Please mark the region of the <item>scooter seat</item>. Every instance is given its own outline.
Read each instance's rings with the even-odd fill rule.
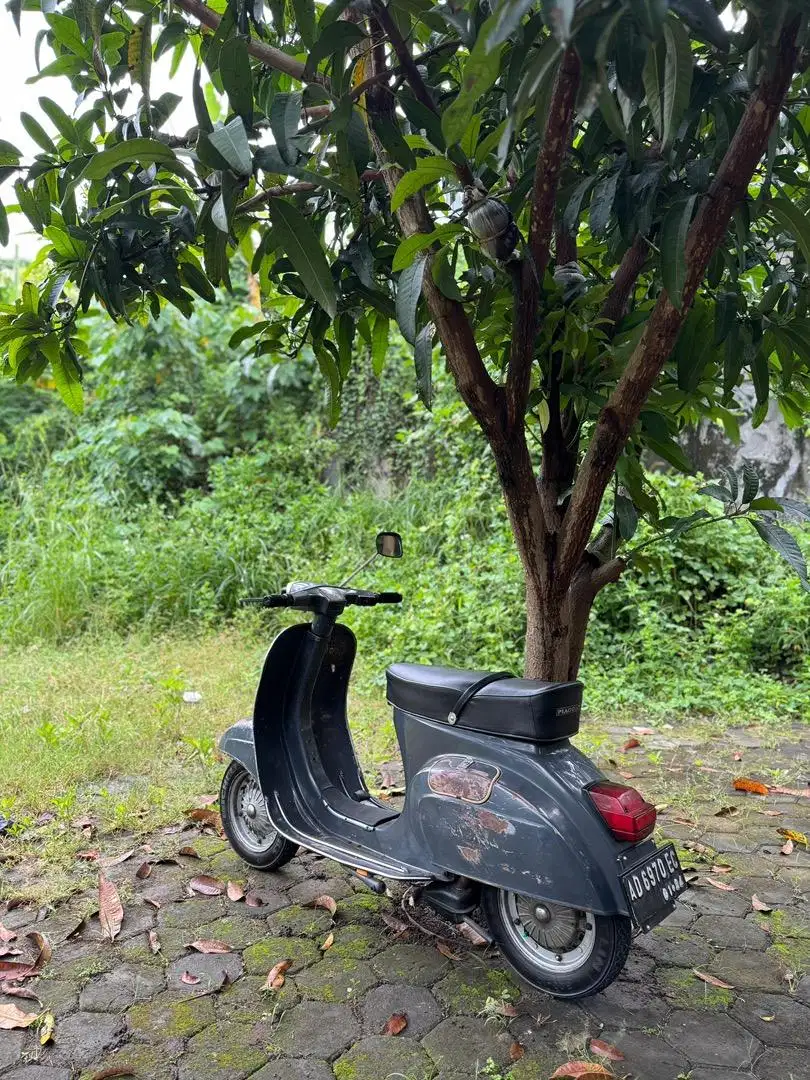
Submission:
[[[583,688],[580,682],[556,683],[530,679],[505,678],[487,683],[469,699],[459,715],[455,716],[454,709],[464,692],[486,677],[486,672],[403,663],[387,668],[387,698],[393,707],[415,716],[492,734],[537,742],[552,742],[568,738],[578,731]]]

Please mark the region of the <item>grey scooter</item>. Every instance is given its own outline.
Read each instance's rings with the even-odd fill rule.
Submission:
[[[668,915],[686,884],[674,848],[652,843],[655,809],[633,788],[612,783],[568,741],[578,730],[583,686],[579,682],[553,683],[512,677],[507,672],[487,673],[402,663],[387,669],[387,690],[405,770],[406,796],[401,812],[371,796],[358,765],[347,722],[347,688],[356,650],[355,634],[337,620],[347,606],[402,602],[399,594],[353,589],[346,582],[338,587],[293,582],[281,593],[251,600],[265,607],[290,607],[312,615],[311,621],[288,627],[275,640],[265,660],[252,718],[235,723],[224,735],[219,746],[232,759],[221,785],[223,827],[235,851],[252,867],[271,871],[291,860],[300,846],[350,866],[370,889],[385,892],[384,878],[424,883],[420,897],[450,919],[463,920],[480,910],[507,963],[530,985],[557,997],[575,999],[603,991],[624,968],[633,932],[646,932]],[[380,533],[376,554],[399,557],[403,547],[397,533]]]

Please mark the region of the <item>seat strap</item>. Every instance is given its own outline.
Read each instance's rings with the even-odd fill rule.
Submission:
[[[491,683],[507,678],[514,678],[513,673],[506,671],[487,674],[466,688],[458,698],[453,708],[448,715],[447,720],[450,725],[456,724],[463,710],[472,698],[482,689]]]

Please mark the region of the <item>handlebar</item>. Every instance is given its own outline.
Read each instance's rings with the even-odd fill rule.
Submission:
[[[307,608],[314,595],[323,595],[322,590],[328,589],[330,593],[338,594],[334,598],[345,605],[366,606],[374,606],[378,604],[397,604],[402,602],[403,598],[399,592],[374,592],[351,589],[340,589],[327,586],[316,586],[310,589],[304,589],[291,593],[268,594],[262,597],[250,597],[240,600],[242,606],[255,605],[266,608],[294,607]]]

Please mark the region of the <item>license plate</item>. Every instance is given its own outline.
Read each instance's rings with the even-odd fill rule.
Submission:
[[[645,931],[649,930],[674,910],[675,901],[687,886],[676,852],[671,844],[658,849],[621,876],[622,883],[634,921]]]

